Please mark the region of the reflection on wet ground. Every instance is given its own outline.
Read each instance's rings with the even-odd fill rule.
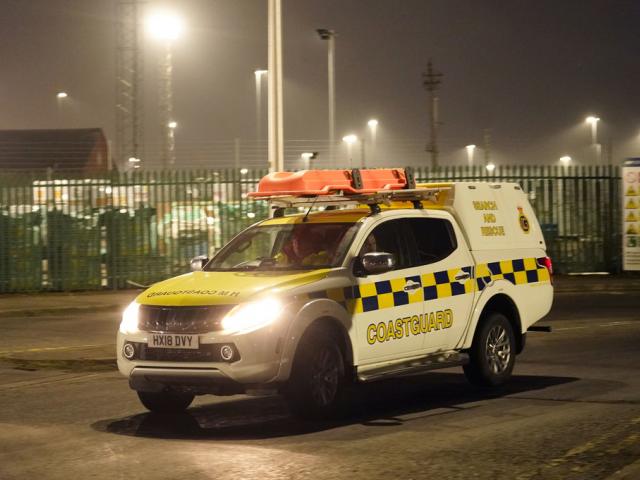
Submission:
[[[306,434],[352,424],[380,427],[402,425],[408,419],[399,418],[410,414],[429,414],[436,410],[441,415],[472,407],[462,405],[491,398],[497,398],[537,390],[579,380],[571,377],[526,376],[514,376],[509,384],[499,389],[484,390],[472,387],[462,374],[436,372],[419,376],[399,378],[353,387],[350,392],[351,400],[347,414],[339,420],[315,422],[303,421],[291,416],[284,401],[279,397],[243,397],[235,400],[194,407],[181,414],[167,415],[144,413],[124,418],[104,420],[92,425],[96,430],[125,435],[159,438],[230,440],[263,439]]]

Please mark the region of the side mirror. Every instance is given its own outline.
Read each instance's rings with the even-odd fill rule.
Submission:
[[[191,271],[201,271],[204,267],[209,261],[209,258],[205,255],[199,255],[201,256],[194,257],[190,262],[190,267]]]
[[[367,274],[380,274],[394,269],[396,265],[395,255],[385,252],[372,252],[364,254],[361,258],[362,266]]]

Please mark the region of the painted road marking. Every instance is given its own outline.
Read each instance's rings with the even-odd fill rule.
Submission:
[[[91,378],[99,376],[113,375],[116,372],[101,372],[97,373],[76,374],[72,376],[68,374],[55,375],[31,380],[27,380],[5,383],[7,384],[0,384],[0,391],[5,390],[12,390],[21,388],[47,386],[46,385],[65,383],[72,384]]]
[[[637,322],[626,321],[628,322],[612,322],[603,324],[591,325],[571,327],[567,327],[553,328],[553,332],[560,331],[575,330],[584,329],[588,329],[596,327],[604,327],[623,326],[637,324]]]
[[[87,348],[96,348],[111,347],[115,348],[115,344],[99,344],[97,345],[83,345],[75,346],[53,347],[47,347],[33,348],[18,350],[12,350],[0,351],[0,355],[4,355],[22,353],[46,352],[49,351],[58,351],[75,350]]]

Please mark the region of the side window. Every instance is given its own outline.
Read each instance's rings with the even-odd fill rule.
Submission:
[[[413,238],[414,242],[412,249],[412,265],[416,266],[421,265],[425,265],[439,261],[449,256],[457,247],[457,242],[453,228],[450,222],[447,220],[435,218],[411,218],[413,219],[406,219]]]
[[[373,252],[384,252],[394,254],[396,259],[396,269],[408,268],[411,264],[411,260],[405,239],[406,235],[403,234],[405,227],[403,219],[386,221],[375,228],[367,237],[359,253],[359,256]]]

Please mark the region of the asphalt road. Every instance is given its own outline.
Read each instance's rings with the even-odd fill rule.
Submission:
[[[200,397],[186,415],[158,417],[145,412],[123,378],[114,371],[113,347],[119,315],[107,312],[61,316],[0,317],[0,480],[37,478],[180,479],[306,478],[321,479],[434,478],[451,479],[563,479],[640,478],[640,293],[634,292],[558,294],[552,314],[542,324],[553,325],[554,333],[530,333],[526,350],[518,359],[513,381],[500,391],[479,391],[469,386],[458,368],[358,387],[353,393],[352,415],[338,423],[303,423],[291,417],[280,399],[272,397]]]

